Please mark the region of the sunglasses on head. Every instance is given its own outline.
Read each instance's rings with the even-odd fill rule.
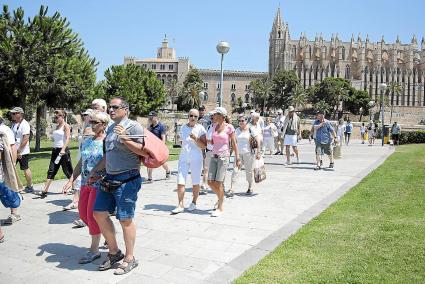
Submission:
[[[198,118],[198,116],[194,115],[189,115],[190,118]]]

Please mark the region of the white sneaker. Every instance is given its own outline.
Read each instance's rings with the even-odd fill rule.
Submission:
[[[178,214],[184,212],[184,207],[177,206],[177,207],[170,212],[173,214]]]
[[[187,210],[191,212],[192,211],[196,210],[197,208],[195,203],[191,202],[191,203],[188,209]]]
[[[211,217],[217,217],[221,216],[222,212],[223,211],[216,209],[218,210],[216,210],[211,213]]]
[[[300,164],[301,162],[301,161],[298,157],[297,159],[297,164]]]

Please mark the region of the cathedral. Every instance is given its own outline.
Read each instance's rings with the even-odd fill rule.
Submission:
[[[354,88],[368,91],[373,100],[380,94],[379,85],[384,82],[388,85],[394,82],[401,86],[401,94],[389,97],[390,104],[402,107],[425,107],[425,41],[423,37],[419,47],[416,36],[413,36],[410,43],[401,43],[398,37],[394,43],[386,43],[383,36],[379,42],[372,42],[367,35],[363,40],[359,34],[356,40],[353,35],[350,42],[344,42],[339,39],[337,34],[332,36],[330,40],[326,40],[320,35],[311,40],[307,39],[304,33],[297,39],[291,39],[288,24],[283,21],[281,17],[280,8],[278,8],[273,24],[269,39],[269,73],[271,77],[279,70],[295,70],[305,89],[311,86],[327,77],[336,77],[348,79]]]

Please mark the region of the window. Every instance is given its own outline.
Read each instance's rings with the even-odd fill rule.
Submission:
[[[236,85],[237,84],[233,83],[231,85],[231,90],[236,90]]]
[[[206,101],[208,101],[208,93],[204,92],[203,100]]]
[[[246,85],[245,88],[245,90],[249,90],[250,89],[250,85]]]
[[[173,70],[174,69],[174,65],[172,64],[169,65],[169,70]]]
[[[217,83],[217,89],[220,89],[221,88],[220,83]]]
[[[151,69],[155,70],[156,68],[156,64],[151,64]]]
[[[347,64],[345,68],[345,79],[350,79],[350,66]]]
[[[204,89],[208,89],[208,82],[204,82],[203,85],[203,87]]]
[[[147,64],[142,64],[142,67],[146,69],[147,69]]]
[[[231,96],[231,101],[233,104],[236,103],[236,97],[235,93],[232,93]]]
[[[345,60],[345,47],[342,47],[342,60]]]
[[[245,95],[245,102],[248,103],[249,103],[249,101],[250,97],[248,93],[246,94]]]
[[[165,64],[160,64],[160,70],[165,70]]]

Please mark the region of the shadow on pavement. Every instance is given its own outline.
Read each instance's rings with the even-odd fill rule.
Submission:
[[[49,220],[49,224],[71,224],[75,219],[79,219],[79,215],[77,212],[71,211],[64,211],[60,210],[62,211],[57,211],[49,213],[48,212]]]
[[[45,259],[46,262],[54,263],[58,263],[55,267],[71,270],[79,270],[98,271],[98,265],[101,261],[99,259],[93,263],[84,265],[78,263],[79,259],[86,253],[87,249],[73,245],[69,245],[60,243],[50,243],[39,246],[38,248],[40,251],[35,255],[42,258],[45,252],[49,255]]]
[[[143,209],[146,210],[158,211],[169,212],[175,208],[175,206],[168,205],[156,204],[146,204]]]
[[[47,203],[55,205],[61,207],[69,205],[71,202],[72,204],[72,200],[70,199],[68,200],[61,199],[57,200],[52,200],[45,202]]]

